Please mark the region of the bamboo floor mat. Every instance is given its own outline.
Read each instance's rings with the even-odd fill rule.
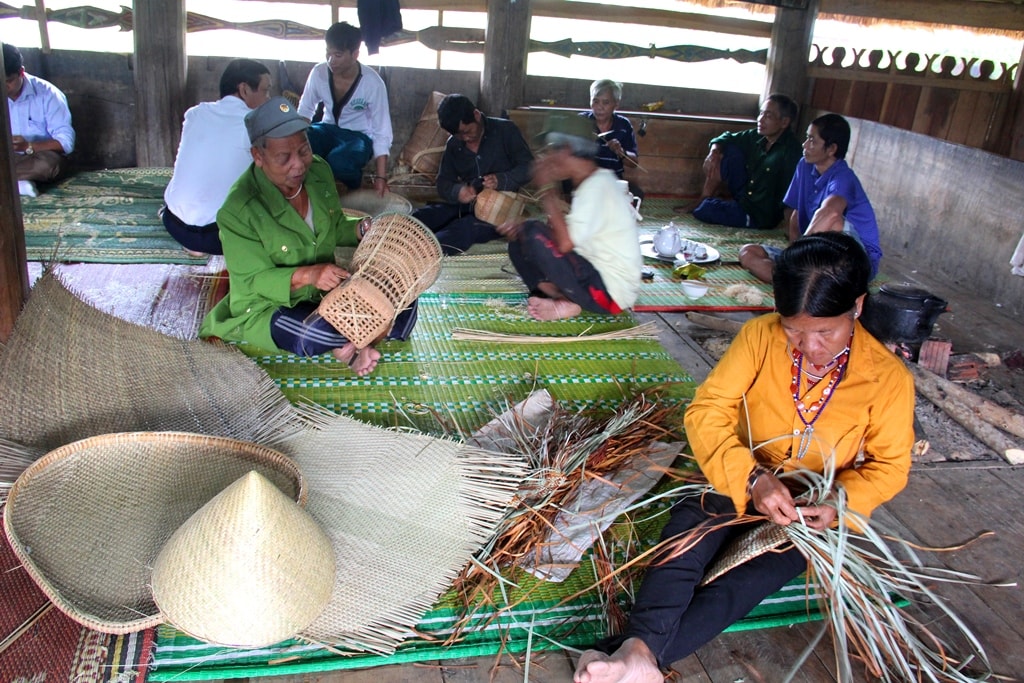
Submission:
[[[196,337],[202,319],[212,306],[226,292],[227,280],[223,257],[214,256],[204,265],[152,264],[102,264],[92,263],[52,264],[59,278],[84,301],[97,308],[124,320],[182,339],[191,339]],[[30,283],[34,283],[42,274],[44,267],[42,263],[31,261],[28,265]]]
[[[108,170],[78,172],[43,190],[37,198],[21,197],[28,260],[44,261],[115,263],[170,263],[193,264],[205,263],[207,258],[191,258],[166,231],[157,213],[163,202],[163,194],[173,170],[169,168],[127,168]]]
[[[631,316],[582,315],[570,320],[541,323],[527,317],[524,299],[488,298],[475,295],[445,295],[428,293],[420,298],[419,321],[410,339],[404,342],[388,341],[377,346],[383,356],[374,373],[361,378],[328,355],[304,359],[292,354],[270,353],[242,345],[238,347],[263,367],[292,402],[310,401],[376,425],[414,427],[428,433],[469,433],[535,389],[547,388],[558,400],[577,407],[614,407],[637,389],[665,384],[665,400],[689,400],[694,388],[693,380],[656,340],[585,341],[536,343],[457,341],[450,338],[454,328],[565,338],[629,328],[637,324]]]

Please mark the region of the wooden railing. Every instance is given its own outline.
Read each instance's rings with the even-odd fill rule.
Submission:
[[[1012,100],[1014,78],[1018,65],[944,55],[858,50],[813,46],[809,74],[812,80],[809,108],[830,111],[854,117],[883,123],[914,132],[1004,155],[1009,152],[1009,140],[1004,128]]]

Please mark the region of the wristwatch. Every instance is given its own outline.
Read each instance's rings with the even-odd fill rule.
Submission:
[[[28,142],[25,152],[26,155],[33,155],[35,150],[32,144]]]

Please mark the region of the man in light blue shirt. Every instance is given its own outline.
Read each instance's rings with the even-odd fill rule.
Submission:
[[[62,92],[50,83],[25,72],[22,55],[16,46],[4,43],[3,48],[8,105],[15,159],[15,172],[19,182],[19,194],[35,197],[37,192],[34,181],[51,181],[57,178],[66,166],[67,155],[74,151],[75,135],[66,98]]]

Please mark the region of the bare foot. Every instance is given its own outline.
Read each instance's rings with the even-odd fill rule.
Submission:
[[[664,679],[653,654],[644,642],[638,638],[629,638],[611,656],[595,650],[587,650],[579,658],[573,679],[577,683],[662,683]]]
[[[332,349],[332,354],[337,360],[350,366],[358,351],[354,343],[348,342],[343,347]]]
[[[529,297],[527,306],[527,310],[530,316],[537,320],[548,321],[570,318],[580,314],[583,310],[580,306],[566,299],[552,299],[540,297]]]
[[[366,376],[374,370],[382,354],[373,347],[369,346],[358,351],[350,366],[353,371],[359,376]]]

